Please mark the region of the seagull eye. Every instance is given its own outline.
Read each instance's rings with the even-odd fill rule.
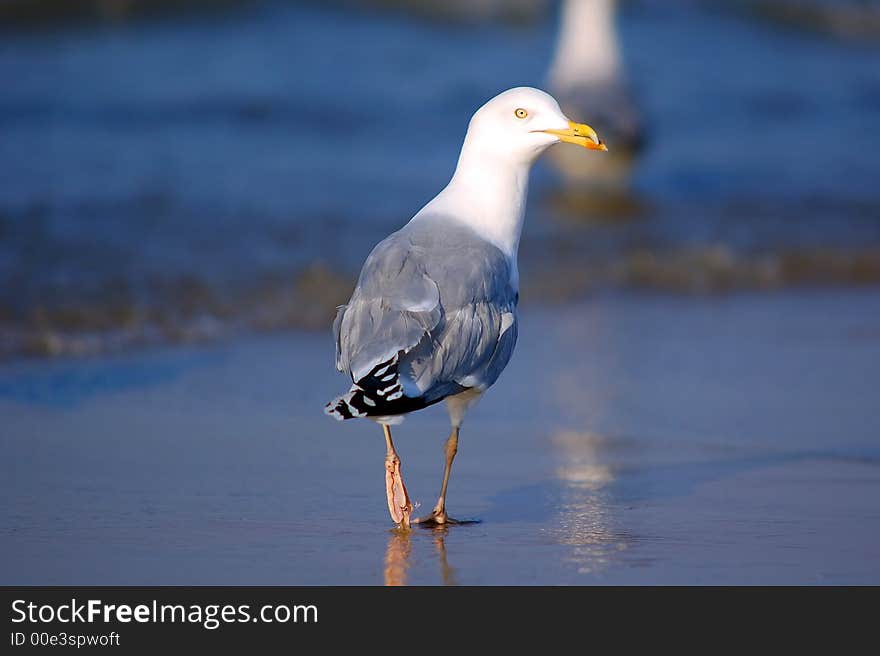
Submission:
[[[519,119],[525,119],[528,115],[528,111],[522,108],[517,108],[515,111],[515,116]]]

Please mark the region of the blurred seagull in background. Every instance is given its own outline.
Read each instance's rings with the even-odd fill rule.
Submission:
[[[596,190],[618,192],[627,189],[633,163],[644,142],[643,126],[638,109],[625,79],[615,21],[617,0],[564,0],[561,10],[559,30],[554,58],[548,73],[548,85],[566,113],[588,116],[601,131],[605,139],[614,146],[610,156],[600,161],[574,149],[555,149],[550,159],[569,184]]]
[[[517,337],[518,272],[517,253],[523,222],[530,166],[545,149],[561,140],[591,150],[607,150],[591,127],[569,121],[554,98],[539,89],[521,87],[505,91],[482,106],[471,119],[454,175],[448,185],[403,227],[378,244],[366,260],[349,303],[339,308],[334,324],[337,369],[352,378],[351,390],[327,404],[325,412],[339,420],[367,417],[381,424],[386,440],[386,490],[390,515],[399,526],[408,528],[413,507],[402,478],[400,460],[393,443],[390,426],[401,422],[404,415],[446,399],[452,430],[445,447],[445,466],[439,498],[431,515],[414,521],[432,525],[456,523],[446,512],[447,485],[465,411],[499,376],[511,357]]]

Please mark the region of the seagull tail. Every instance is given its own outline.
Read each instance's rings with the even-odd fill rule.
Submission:
[[[398,361],[403,350],[390,359],[375,365],[371,371],[353,384],[348,392],[327,404],[324,413],[339,420],[366,417],[385,419],[417,410],[442,400],[445,395],[440,395],[429,401],[423,396],[411,397],[405,395],[402,382],[398,370]]]
[[[340,421],[367,416],[367,406],[364,402],[364,391],[356,385],[353,385],[349,392],[329,402],[324,409],[324,413]]]

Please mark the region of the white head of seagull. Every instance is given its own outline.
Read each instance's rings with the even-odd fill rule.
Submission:
[[[498,166],[530,166],[546,148],[560,141],[573,141],[581,145],[590,145],[600,149],[599,140],[594,130],[588,126],[574,123],[564,115],[557,101],[550,95],[538,89],[527,87],[519,87],[505,91],[490,100],[475,113],[470,121],[458,165],[490,164]]]
[[[565,116],[554,98],[541,90],[529,87],[517,87],[504,92],[491,99],[475,113],[470,121],[453,178],[444,190],[419,212],[413,219],[440,214],[464,220],[483,237],[497,246],[514,261],[521,233],[530,168],[539,155],[548,147],[561,141],[575,144],[592,150],[608,150],[591,127],[571,121]]]

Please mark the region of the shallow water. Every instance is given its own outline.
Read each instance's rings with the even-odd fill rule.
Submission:
[[[449,510],[458,517],[482,519],[480,524],[400,534],[390,530],[383,490],[384,447],[379,428],[366,422],[338,424],[320,414],[323,403],[346,385],[332,370],[332,346],[328,337],[301,334],[207,347],[177,347],[129,356],[12,363],[0,370],[0,495],[0,581],[6,584],[305,584],[880,583],[880,443],[877,428],[876,363],[880,357],[880,295],[867,291],[714,298],[607,296],[557,308],[525,307],[518,350],[501,380],[468,416],[450,486]],[[412,416],[395,433],[411,495],[427,510],[433,503],[442,467],[442,445],[449,427],[441,407]]]
[[[543,85],[556,37],[554,15],[526,25],[460,24],[411,18],[404,14],[253,3],[232,11],[105,25],[84,24],[3,32],[0,42],[0,132],[0,357],[24,353],[47,355],[122,350],[147,343],[202,339],[248,330],[325,325],[373,243],[404,222],[448,180],[471,111],[499,90],[518,84]],[[522,251],[523,280],[576,279],[573,285],[543,285],[533,297],[570,300],[591,289],[621,286],[693,291],[835,283],[876,283],[880,278],[880,196],[877,192],[880,100],[880,49],[786,29],[688,3],[639,3],[624,10],[619,25],[630,77],[639,93],[650,132],[650,145],[635,173],[633,195],[599,207],[561,184],[548,165],[536,170]],[[310,294],[317,274],[322,295]]]

